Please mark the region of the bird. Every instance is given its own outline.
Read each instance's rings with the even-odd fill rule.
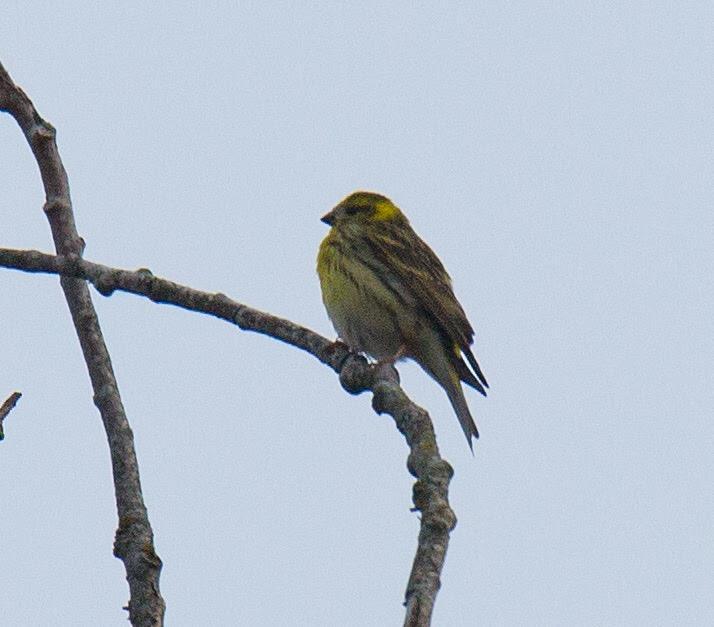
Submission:
[[[320,219],[331,228],[319,247],[317,267],[323,303],[340,340],[352,350],[366,355],[381,363],[393,363],[402,359],[412,359],[445,390],[472,451],[479,433],[466,401],[461,382],[467,384],[485,396],[488,383],[472,351],[474,331],[454,293],[450,276],[435,253],[417,234],[400,208],[384,195],[367,191],[356,191],[345,198]]]

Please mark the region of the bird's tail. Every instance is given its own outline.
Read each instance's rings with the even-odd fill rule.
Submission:
[[[485,395],[485,390],[479,380],[470,371],[461,357],[461,352],[457,346],[450,347],[438,333],[432,331],[421,335],[419,343],[420,350],[412,355],[425,371],[443,387],[457,416],[470,448],[473,453],[473,438],[478,439],[479,433],[468,407],[461,384],[462,380],[473,386]]]
[[[443,382],[442,384],[445,390],[466,437],[469,446],[473,453],[473,445],[472,438],[479,439],[479,432],[469,410],[458,375],[454,373],[448,382]]]

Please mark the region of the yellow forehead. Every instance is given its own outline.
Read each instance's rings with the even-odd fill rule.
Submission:
[[[375,209],[370,218],[377,221],[390,220],[401,214],[400,211],[392,201],[383,195],[371,192],[355,192],[343,200],[340,204],[344,206],[357,206],[366,208],[369,207]]]
[[[399,210],[390,200],[385,198],[384,200],[379,200],[375,205],[375,212],[372,219],[380,221],[392,219],[398,215]]]

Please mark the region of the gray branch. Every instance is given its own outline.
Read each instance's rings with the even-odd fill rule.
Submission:
[[[18,400],[21,398],[22,394],[18,392],[14,392],[8,397],[0,407],[0,441],[4,439],[4,435],[3,424],[4,420],[10,412],[15,406]]]
[[[100,413],[109,444],[118,516],[118,527],[115,538],[114,554],[123,561],[130,590],[128,609],[131,625],[145,627],[163,625],[165,606],[159,590],[159,579],[162,563],[154,549],[153,536],[142,494],[133,436],[121,399],[109,355],[86,282],[63,275],[60,280],[87,366],[94,393],[94,401]],[[81,259],[83,244],[75,225],[67,176],[57,148],[54,128],[41,117],[28,97],[11,79],[0,63],[0,109],[10,114],[21,128],[37,162],[45,191],[46,202],[44,206],[57,252],[71,259]]]
[[[386,413],[392,416],[410,448],[408,469],[417,479],[413,489],[414,507],[422,513],[418,547],[406,593],[407,619],[404,625],[415,626],[429,625],[433,604],[440,585],[440,574],[444,563],[450,532],[456,524],[456,518],[448,503],[448,485],[453,473],[449,464],[440,457],[431,420],[427,412],[412,402],[401,389],[396,370],[368,364],[364,358],[351,352],[343,343],[331,341],[309,329],[285,319],[257,310],[235,301],[220,293],[208,293],[158,277],[147,269],[132,271],[110,267],[79,258],[70,258],[33,251],[0,248],[0,266],[28,272],[57,274],[89,281],[102,295],[109,296],[116,290],[143,296],[157,303],[170,304],[188,310],[210,315],[236,325],[244,330],[263,334],[306,351],[339,374],[342,386],[351,394],[373,391],[373,407],[378,414]]]
[[[0,249],[0,266],[27,272],[57,274],[64,277],[61,281],[85,287],[88,280],[103,296],[110,296],[115,291],[122,291],[146,297],[157,303],[169,304],[222,319],[244,330],[260,333],[306,351],[338,373],[343,388],[353,395],[370,390],[373,395],[372,406],[377,413],[391,415],[410,448],[407,464],[408,470],[417,480],[413,487],[414,510],[422,513],[417,549],[405,595],[406,616],[404,625],[410,627],[430,626],[433,607],[440,585],[440,575],[444,564],[450,533],[456,523],[456,518],[448,503],[448,486],[453,473],[451,466],[440,457],[432,423],[428,413],[409,399],[400,387],[398,374],[393,367],[370,365],[364,357],[354,354],[341,342],[332,342],[311,330],[287,320],[252,308],[232,300],[223,294],[204,292],[155,276],[147,269],[131,271],[109,267],[81,259],[80,251],[57,249],[61,253],[56,256],[35,251]],[[158,600],[158,572],[161,563],[151,549],[151,556],[157,561],[155,581]],[[108,389],[115,394],[110,397],[119,400],[115,381]],[[3,102],[0,88],[0,109]],[[100,398],[96,386],[95,395]]]

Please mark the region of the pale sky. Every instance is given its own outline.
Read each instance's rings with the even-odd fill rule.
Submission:
[[[488,399],[466,392],[482,436],[471,455],[444,392],[413,363],[399,366],[406,392],[431,412],[443,456],[455,467],[450,499],[457,516],[433,625],[701,625],[714,623],[714,420],[714,262],[714,102],[714,11],[709,3],[280,3],[140,4],[6,2],[0,14],[0,59],[57,131],[87,260],[153,273],[235,299],[335,337],[320,299],[314,256],[326,229],[318,218],[354,189],[376,190],[392,198],[443,260],[476,331],[476,354],[492,386]],[[397,626],[418,531],[403,440],[390,418],[372,413],[369,396],[349,397],[330,370],[296,349],[209,318],[118,293],[107,299],[93,293],[136,441],[145,498],[164,570],[160,581],[169,625]],[[0,450],[0,583],[3,626],[125,626],[128,592],[122,563],[111,555],[116,518],[108,450],[77,341],[57,279],[0,269],[0,401],[17,389],[25,395],[7,420]],[[14,121],[0,117],[0,246],[52,251],[40,180],[28,147]]]

